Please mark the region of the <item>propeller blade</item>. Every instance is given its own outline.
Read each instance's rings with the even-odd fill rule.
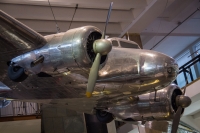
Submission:
[[[113,2],[111,2],[110,5],[107,17],[104,31],[103,31],[101,39],[95,41],[93,45],[93,49],[96,54],[97,52],[96,58],[95,56],[95,60],[92,65],[89,76],[88,81],[86,95],[88,98],[92,96],[92,93],[94,89],[98,75],[99,68],[100,64],[101,58],[102,55],[106,55],[111,51],[112,47],[112,45],[110,41],[105,39],[105,36],[107,25],[109,21],[110,16],[112,8]]]
[[[176,112],[176,113],[173,120],[171,133],[177,133],[178,127],[179,124],[182,111],[183,108],[180,106],[179,106],[177,111]]]
[[[92,67],[91,68],[88,80],[87,88],[86,95],[88,98],[91,97],[93,91],[95,86],[96,80],[98,76],[99,66],[100,66],[101,54],[99,53],[97,53],[95,60],[93,63]]]
[[[105,37],[107,25],[109,21],[110,16],[112,8],[113,2],[111,2],[110,5],[109,10],[107,16],[106,22],[104,30],[102,34],[102,37],[100,38],[105,39]]]

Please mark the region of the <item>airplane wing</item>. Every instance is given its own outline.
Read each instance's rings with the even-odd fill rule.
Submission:
[[[46,39],[41,35],[32,29],[25,25],[20,22],[14,18],[4,12],[0,10],[0,61],[8,61],[14,57],[16,56],[35,49],[40,47],[46,44]]]

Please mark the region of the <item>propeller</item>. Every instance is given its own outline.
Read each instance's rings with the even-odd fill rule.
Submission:
[[[185,96],[186,89],[186,85],[183,90],[183,95],[178,95],[176,98],[176,104],[178,107],[178,108],[173,119],[172,128],[171,133],[177,133],[178,127],[180,120],[181,115],[183,108],[184,108],[188,107],[191,103],[191,99],[187,96]]]
[[[90,70],[88,81],[86,93],[86,95],[88,98],[92,96],[92,93],[94,89],[98,75],[99,68],[100,64],[101,58],[102,55],[106,55],[111,51],[112,47],[112,46],[111,42],[105,39],[105,37],[107,25],[109,21],[110,16],[112,8],[113,2],[111,2],[110,5],[107,17],[105,26],[101,39],[96,40],[93,45],[93,49],[96,54],[95,60],[94,61]]]

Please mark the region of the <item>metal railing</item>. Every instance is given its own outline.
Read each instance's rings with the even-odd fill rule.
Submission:
[[[189,77],[190,79],[191,81],[190,82],[194,81],[195,79],[193,74],[192,71],[191,67],[194,67],[192,66],[197,65],[197,69],[198,67],[197,63],[200,61],[200,55],[198,55],[183,65],[179,68],[179,74],[183,73],[186,85],[187,84],[189,83],[188,79]],[[177,78],[174,82],[178,85]],[[190,76],[188,77],[187,76],[188,74]],[[194,71],[198,71],[200,70],[196,70]],[[196,75],[196,72],[195,73]]]
[[[39,115],[40,107],[41,106],[37,103],[26,102],[20,101],[12,101],[7,107],[3,108],[0,109],[0,117],[16,116],[20,116],[33,115]]]

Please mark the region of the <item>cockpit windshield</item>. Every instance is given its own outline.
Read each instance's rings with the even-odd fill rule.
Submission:
[[[120,43],[121,47],[125,48],[129,48],[140,49],[138,45],[136,44],[126,42],[122,41],[120,41]]]
[[[112,45],[118,47],[119,46],[117,41],[115,40],[113,40],[112,43]]]

